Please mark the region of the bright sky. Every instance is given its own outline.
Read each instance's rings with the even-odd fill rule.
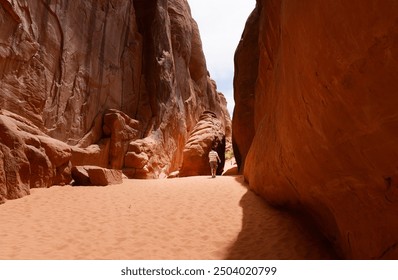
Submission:
[[[234,103],[233,96],[234,54],[240,39],[247,19],[255,6],[256,0],[187,0],[191,8],[192,15],[198,24],[207,65],[211,78],[216,81],[218,90],[224,94],[228,102],[228,109],[232,117]]]

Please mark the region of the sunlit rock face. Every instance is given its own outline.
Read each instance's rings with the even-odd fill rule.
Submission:
[[[398,99],[398,2],[393,0],[379,1],[324,1],[306,0],[300,1],[258,0],[257,5],[249,19],[236,53],[235,99],[236,103],[233,122],[234,146],[240,167],[251,188],[273,204],[303,210],[314,219],[342,257],[360,259],[398,258],[398,223],[396,218],[398,214]]]
[[[71,160],[72,154],[71,147],[63,142],[49,137],[40,130],[40,129],[27,119],[2,109],[0,111],[0,204],[7,199],[12,199],[19,198],[30,193],[31,188],[49,187],[55,184],[59,185],[68,184],[71,180]]]
[[[225,134],[226,129],[224,124],[215,113],[206,110],[201,116],[199,121],[192,131],[183,151],[183,162],[178,175],[182,177],[188,176],[203,175],[211,175],[208,153],[213,149],[218,153],[220,160],[218,164],[216,175],[220,175],[222,174],[225,162],[226,139]]]
[[[182,162],[182,152],[187,138],[204,110],[214,111],[223,122],[227,113],[223,97],[218,94],[214,82],[209,78],[197,25],[191,16],[190,9],[186,0],[137,0],[131,1],[113,0],[91,1],[82,0],[72,1],[40,1],[0,0],[0,107],[23,118],[47,135],[71,146],[72,161],[74,165],[95,164],[96,160],[100,166],[123,169],[133,177],[156,178],[180,167]],[[131,156],[126,167],[124,157],[131,147],[140,149],[146,165],[137,167],[132,163]],[[3,159],[8,162],[7,149],[2,149]],[[32,155],[39,155],[35,149],[28,151]],[[108,127],[108,123],[116,123],[118,127]],[[109,116],[109,110],[115,110],[113,116]]]

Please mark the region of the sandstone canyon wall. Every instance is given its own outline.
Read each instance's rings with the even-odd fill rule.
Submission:
[[[1,131],[0,200],[16,198],[28,193],[34,169],[51,170],[47,175],[41,175],[49,180],[45,185],[37,182],[36,186],[48,186],[61,181],[51,179],[57,174],[69,173],[72,165],[91,164],[123,170],[129,177],[156,178],[178,169],[182,163],[183,149],[190,133],[204,111],[208,110],[216,114],[222,124],[229,119],[224,98],[217,90],[207,71],[197,24],[192,18],[187,0],[107,0],[95,1],[41,0],[36,1],[14,0],[0,0],[0,101],[2,126],[7,128],[7,132]],[[53,163],[44,145],[45,141],[53,143],[51,151],[58,155],[58,144],[68,155],[59,162]],[[68,183],[71,177],[66,176],[63,183]],[[42,159],[37,162],[35,156]]]
[[[318,224],[342,257],[360,259],[398,258],[398,96],[398,1],[392,0],[379,1],[371,0],[324,0],[258,0],[256,7],[250,17],[235,55],[236,73],[234,83],[236,104],[233,121],[233,141],[240,168],[251,188],[273,204],[306,211]]]
[[[218,153],[220,160],[218,164],[216,174],[221,175],[224,169],[226,145],[226,136],[225,125],[217,117],[213,112],[205,111],[200,118],[197,124],[192,131],[183,151],[183,161],[180,169],[179,176],[184,177],[184,176],[205,175],[211,175],[211,171],[210,169],[208,155],[212,148]]]

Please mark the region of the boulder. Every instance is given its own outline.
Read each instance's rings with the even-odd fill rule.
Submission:
[[[89,177],[87,169],[83,166],[73,166],[71,170],[71,174],[73,179],[74,180],[73,185],[78,186],[87,186],[91,185],[90,177]]]
[[[103,168],[96,166],[74,166],[72,169],[72,177],[74,180],[74,186],[105,186],[113,184],[121,184],[123,181],[122,174],[121,170],[116,170]]]
[[[123,183],[123,175],[121,170],[108,169],[102,168],[89,168],[87,171],[90,178],[90,181],[92,185],[104,186],[114,184],[119,184]]]
[[[142,152],[138,154],[139,153],[133,152],[128,152],[125,157],[125,162],[124,166],[127,167],[139,169],[141,169],[146,165],[148,161],[148,157],[146,153]]]

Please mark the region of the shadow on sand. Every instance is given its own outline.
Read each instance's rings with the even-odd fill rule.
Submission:
[[[235,243],[230,248],[226,259],[244,259],[248,260],[259,259],[305,260],[334,259],[338,258],[329,243],[317,229],[315,226],[298,214],[293,213],[276,209],[267,204],[264,199],[257,195],[249,189],[242,198],[240,202],[243,213],[242,228]],[[246,185],[243,181],[243,176],[235,177],[240,183]]]

